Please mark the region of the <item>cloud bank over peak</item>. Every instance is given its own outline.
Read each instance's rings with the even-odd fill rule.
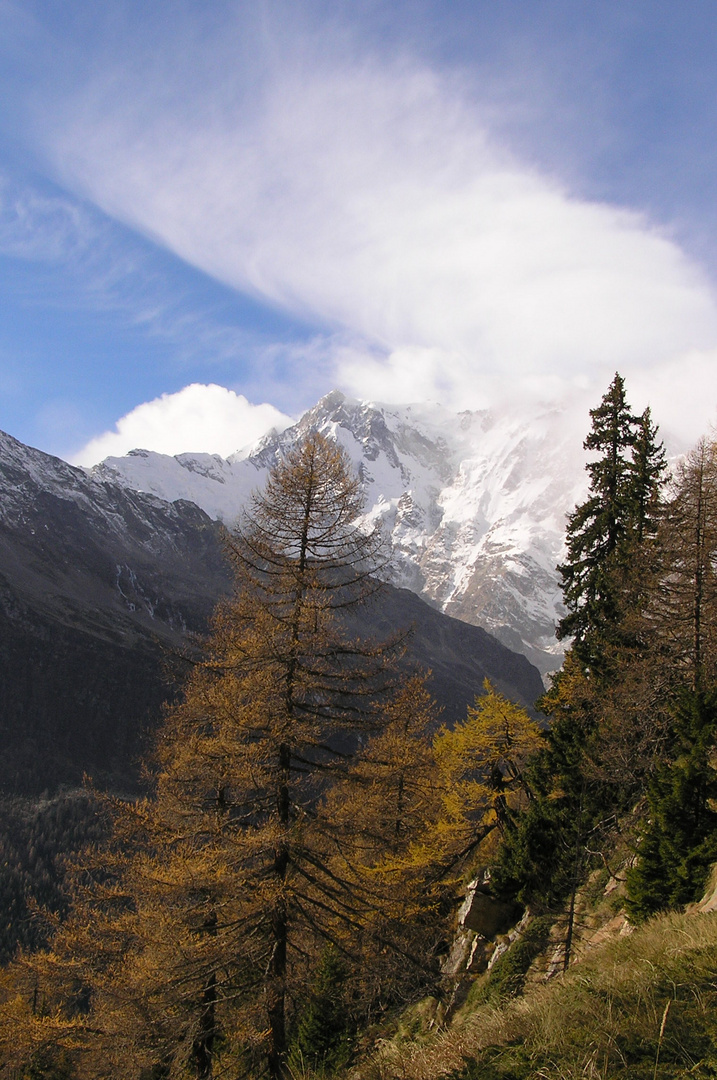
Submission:
[[[192,384],[175,393],[167,394],[138,406],[118,421],[114,431],[108,431],[89,442],[73,459],[73,464],[91,466],[110,456],[121,456],[133,449],[145,449],[171,455],[186,452],[216,453],[225,457],[254,442],[274,427],[281,431],[292,423],[292,419],[268,404],[252,405],[241,395],[218,385]]]
[[[538,387],[551,394],[577,385],[603,389],[615,369],[646,384],[653,364],[661,370],[660,386],[678,377],[683,356],[699,356],[707,383],[696,407],[665,393],[666,423],[678,429],[707,422],[717,396],[717,376],[710,358],[717,341],[717,306],[711,284],[671,239],[634,211],[573,197],[557,180],[528,167],[491,136],[491,112],[454,72],[439,73],[407,58],[392,62],[335,50],[322,53],[320,39],[306,34],[290,45],[279,35],[258,65],[208,63],[213,48],[226,56],[233,38],[225,26],[221,47],[206,26],[202,36],[177,39],[171,65],[146,56],[130,64],[109,56],[105,77],[94,76],[36,123],[39,143],[64,184],[222,282],[319,325],[334,346],[332,382],[359,396],[389,401],[435,399],[455,407],[479,407],[502,388]]]

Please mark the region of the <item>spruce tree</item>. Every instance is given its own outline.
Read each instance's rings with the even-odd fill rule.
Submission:
[[[502,840],[493,874],[493,890],[502,898],[515,898],[538,911],[557,911],[574,891],[587,864],[585,847],[589,836],[593,850],[598,844],[602,821],[611,813],[604,786],[593,778],[587,751],[595,724],[595,706],[593,681],[574,652],[569,652],[560,675],[542,701],[549,699],[550,725],[542,734],[541,743],[523,770],[523,782],[529,795],[528,805],[509,809],[504,823]]]
[[[638,418],[628,406],[623,378],[617,373],[598,407],[590,411],[592,425],[583,447],[596,455],[586,467],[590,480],[588,498],[569,516],[566,541],[567,557],[560,570],[567,613],[558,625],[558,638],[573,637],[563,666],[539,704],[551,721],[542,747],[525,774],[533,798],[526,812],[509,815],[494,878],[496,890],[504,895],[517,895],[524,901],[550,909],[573,895],[589,864],[588,849],[595,851],[622,803],[634,795],[634,778],[623,769],[618,779],[605,765],[607,758],[621,754],[624,734],[634,748],[640,722],[624,699],[614,703],[615,687],[626,668],[642,660],[644,628],[642,617],[654,576],[656,538],[661,511],[666,458],[648,409]]]
[[[600,455],[586,466],[590,481],[589,496],[569,517],[566,537],[567,559],[559,568],[567,614],[559,623],[557,633],[559,639],[573,637],[572,647],[586,664],[599,663],[600,641],[619,620],[621,607],[615,588],[614,574],[620,550],[627,537],[635,501],[632,461],[632,452],[635,445],[637,419],[628,408],[623,378],[617,373],[598,407],[591,410],[592,428],[584,443],[584,448]]]
[[[717,788],[717,775],[712,760],[717,732],[717,690],[708,692],[685,690],[679,694],[674,706],[674,735],[669,757],[656,771],[649,783],[647,794],[647,817],[641,831],[636,865],[627,872],[628,911],[633,921],[641,921],[657,912],[696,900],[704,886],[710,865],[717,859],[717,812],[713,809]]]
[[[308,1070],[317,1073],[331,1073],[347,1065],[351,1053],[350,1036],[350,1011],[346,993],[347,965],[334,945],[328,945],[324,951],[308,990],[306,1002],[299,1015],[294,1036],[291,1041],[289,1060],[293,1073],[304,1073]]]
[[[638,859],[628,878],[630,916],[636,920],[695,899],[703,885],[710,862],[717,858],[717,815],[712,808],[717,789],[713,760],[717,727],[717,447],[703,439],[678,467],[670,499],[665,508],[661,527],[659,576],[646,611],[653,649],[659,663],[655,678],[667,715],[659,762],[647,785],[644,818],[639,829]]]
[[[664,445],[657,441],[658,429],[652,422],[651,411],[649,406],[637,420],[633,449],[630,478],[627,491],[628,535],[632,547],[638,547],[647,541],[656,537],[662,514],[662,493],[667,477],[667,463]]]
[[[666,475],[665,453],[648,409],[639,417],[632,415],[626,400],[624,382],[617,373],[598,409],[591,410],[592,428],[583,446],[601,455],[586,466],[590,479],[589,497],[570,515],[566,539],[568,558],[560,568],[567,614],[557,627],[558,638],[574,635],[563,668],[540,703],[553,721],[548,743],[575,742],[574,759],[578,760],[577,746],[589,752],[592,779],[601,776],[602,737],[610,731],[610,700],[627,670],[643,662],[649,630],[645,614],[659,570],[658,535],[663,509],[662,491]],[[559,785],[563,791],[572,786],[584,787],[579,768],[572,780],[563,774]],[[631,710],[624,700],[616,708]]]

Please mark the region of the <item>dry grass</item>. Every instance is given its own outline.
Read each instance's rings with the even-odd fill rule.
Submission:
[[[625,1077],[631,1080],[662,1080],[679,1077],[717,1078],[717,913],[701,915],[673,914],[656,919],[627,938],[611,942],[559,978],[502,1007],[482,1006],[456,1026],[425,1042],[387,1042],[359,1071],[362,1080],[432,1080],[457,1074],[482,1080],[548,1080]]]

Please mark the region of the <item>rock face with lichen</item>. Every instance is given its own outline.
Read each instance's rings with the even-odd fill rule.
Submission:
[[[457,931],[442,970],[444,975],[460,981],[466,975],[472,976],[483,972],[489,968],[508,946],[512,934],[514,939],[522,933],[523,920],[523,909],[518,904],[501,902],[490,894],[490,878],[487,872],[479,875],[468,884],[463,902],[457,916]]]

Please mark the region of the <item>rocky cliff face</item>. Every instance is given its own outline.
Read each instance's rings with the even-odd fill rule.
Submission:
[[[394,547],[389,580],[418,594],[434,606],[469,623],[484,626],[511,648],[521,651],[544,672],[558,667],[562,655],[553,633],[562,609],[556,567],[561,558],[566,514],[585,492],[581,436],[571,417],[557,411],[510,417],[487,411],[452,414],[438,406],[391,406],[355,401],[335,391],[324,398],[293,427],[267,437],[249,453],[224,459],[212,455],[185,454],[173,458],[143,451],[107,460],[92,471],[94,476],[169,499],[192,499],[212,517],[231,523],[278,454],[312,427],[335,437],[347,450],[365,483],[367,520],[381,519]]]
[[[0,759],[0,788],[29,792],[80,782],[84,773],[113,786],[134,784],[143,743],[160,715],[161,704],[173,690],[171,675],[182,673],[178,655],[190,631],[202,632],[217,599],[231,589],[230,573],[223,557],[219,524],[190,500],[169,502],[111,479],[118,476],[109,466],[90,475],[0,434],[0,727],[4,752]],[[542,688],[537,670],[482,629],[460,623],[427,606],[413,593],[388,586],[383,596],[355,618],[356,631],[379,637],[403,626],[415,626],[407,660],[433,668],[433,690],[444,707],[446,721],[461,716],[487,676],[507,695],[531,705]],[[271,439],[242,473],[245,490],[261,482],[262,474],[279,449]],[[168,459],[191,478],[226,473],[231,483],[232,463],[199,461],[204,473]]]

